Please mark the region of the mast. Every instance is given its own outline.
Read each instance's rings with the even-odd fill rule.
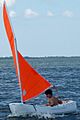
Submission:
[[[19,66],[18,57],[17,46],[17,42],[15,37],[14,41],[15,39],[14,45],[15,43],[15,47],[16,57],[17,64],[18,72],[18,76],[20,87],[21,100],[22,104],[23,103],[22,94],[21,86],[20,75],[20,71]]]

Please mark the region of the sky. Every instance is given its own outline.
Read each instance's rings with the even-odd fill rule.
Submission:
[[[38,57],[41,56],[80,56],[80,0],[6,0],[8,11],[13,28],[15,36],[17,40],[17,43],[18,49],[22,54],[24,56]],[[0,44],[0,57],[2,57],[7,56],[5,57],[11,56],[11,51],[10,47],[6,34],[3,21],[2,10],[2,0],[0,0]]]

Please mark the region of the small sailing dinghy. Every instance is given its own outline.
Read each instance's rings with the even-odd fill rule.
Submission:
[[[77,108],[76,106],[76,102],[74,101],[69,100],[68,102],[64,101],[63,104],[60,104],[53,107],[41,105],[34,105],[24,104],[24,102],[29,100],[35,97],[44,92],[44,91],[52,86],[52,84],[50,83],[34,70],[23,57],[19,51],[17,50],[17,46],[15,37],[13,32],[12,29],[9,18],[8,13],[7,11],[5,2],[4,1],[3,8],[3,16],[4,24],[6,31],[7,35],[10,45],[14,61],[15,68],[16,70],[16,74],[18,78],[19,82],[19,84],[21,92],[21,103],[10,103],[9,105],[12,115],[15,116],[25,115],[33,113],[43,113],[60,114],[66,113],[75,112]]]

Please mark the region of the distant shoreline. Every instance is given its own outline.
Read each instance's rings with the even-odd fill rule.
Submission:
[[[23,56],[23,57],[28,59],[33,58],[33,59],[44,58],[80,58],[80,56],[36,56],[38,57],[34,56],[35,57],[31,56]],[[7,57],[0,57],[0,59],[13,59],[13,57],[11,56]]]

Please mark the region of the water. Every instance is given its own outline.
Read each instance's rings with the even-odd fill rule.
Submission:
[[[61,100],[62,99],[69,99],[74,100],[77,102],[78,112],[79,113],[66,115],[58,116],[53,116],[52,118],[48,118],[48,119],[53,120],[80,120],[80,57],[68,57],[70,58],[64,57],[46,57],[44,58],[27,58],[28,62],[43,76],[54,85],[56,85],[58,88],[58,94]],[[18,85],[18,81],[16,77],[15,70],[13,66],[13,60],[10,58],[0,58],[0,120],[37,120],[39,119],[44,120],[45,118],[39,118],[38,116],[34,117],[28,117],[28,116],[24,118],[21,117],[17,118],[10,118],[6,117],[10,114],[10,111],[8,105],[9,103],[16,102],[20,102],[20,91]],[[43,104],[46,102],[46,98],[45,98],[44,94],[43,94],[38,97],[28,102],[30,103],[39,104]],[[53,93],[55,96],[57,94],[55,90],[54,89]],[[45,115],[43,116],[45,117]],[[48,117],[48,115],[46,116]]]

